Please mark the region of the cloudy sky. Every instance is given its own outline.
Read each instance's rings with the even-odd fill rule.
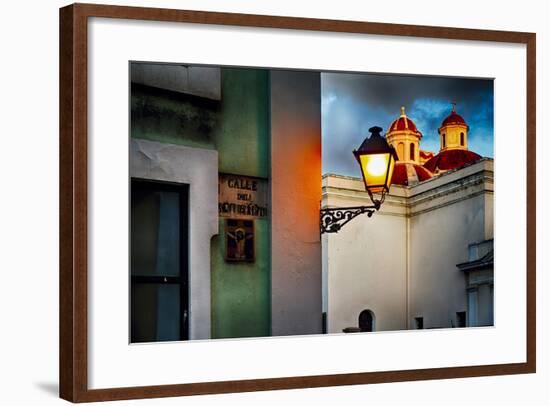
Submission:
[[[483,156],[493,157],[493,80],[487,80],[391,75],[328,73],[323,73],[321,77],[322,89],[322,101],[323,173],[332,173],[351,176],[360,176],[359,168],[352,155],[352,150],[357,148],[369,133],[368,129],[372,126],[377,125],[383,128],[385,132],[392,121],[400,115],[400,107],[405,106],[407,116],[413,120],[423,135],[420,144],[421,149],[439,152],[439,137],[437,131],[442,121],[451,111],[451,101],[457,102],[457,111],[466,121],[469,126],[468,141],[469,149]]]

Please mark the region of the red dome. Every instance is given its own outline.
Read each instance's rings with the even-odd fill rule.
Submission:
[[[430,151],[420,150],[419,153],[421,159],[427,160],[433,157],[434,155],[434,153]]]
[[[454,111],[452,111],[450,115],[444,119],[441,125],[441,127],[454,124],[466,125],[466,123],[462,116],[461,116]]]
[[[392,184],[407,186],[430,179],[432,175],[426,168],[420,165],[411,163],[396,162],[392,176]]]
[[[423,164],[425,168],[434,173],[440,170],[452,170],[480,160],[483,157],[471,151],[460,149],[453,149],[449,150],[446,150],[439,153]]]
[[[388,132],[399,131],[408,130],[419,133],[420,134],[415,124],[412,120],[407,117],[402,115],[391,124],[388,130]]]

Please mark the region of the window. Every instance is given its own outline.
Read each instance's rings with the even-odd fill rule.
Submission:
[[[415,325],[416,329],[424,329],[423,317],[415,317]]]
[[[361,332],[370,332],[374,331],[374,314],[372,311],[368,310],[364,310],[360,313],[359,318],[359,328]]]
[[[465,145],[465,139],[464,134],[462,131],[460,134],[460,145],[463,146]]]
[[[410,146],[410,160],[415,160],[415,147],[414,143],[411,143]]]
[[[399,143],[398,146],[398,160],[404,160],[404,143]]]
[[[478,293],[477,289],[469,289],[468,292],[468,326],[473,327],[478,326]]]
[[[444,132],[442,135],[442,147],[445,148],[446,146],[446,135]]]
[[[188,185],[177,185],[133,179],[131,185],[131,256],[131,343],[186,340],[188,338],[187,317],[188,312],[187,283],[188,266],[187,259],[188,231]]]

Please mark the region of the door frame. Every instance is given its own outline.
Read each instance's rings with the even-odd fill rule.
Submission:
[[[131,243],[129,249],[130,259],[129,276],[130,292],[129,296],[130,338],[131,336],[131,320],[133,311],[132,300],[133,285],[137,283],[156,283],[179,284],[180,301],[180,330],[179,340],[189,340],[189,228],[189,184],[162,181],[133,177],[130,179],[130,200],[135,186],[139,185],[140,190],[149,190],[171,192],[179,193],[179,249],[180,253],[179,268],[179,276],[138,276],[132,275],[131,263],[132,249]],[[129,222],[130,230],[130,240],[131,242],[132,225],[131,217]],[[128,214],[132,215],[131,206]]]

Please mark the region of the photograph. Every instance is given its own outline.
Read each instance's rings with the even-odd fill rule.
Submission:
[[[133,61],[129,63],[129,252],[128,287],[130,294],[129,343],[338,334],[367,334],[393,331],[490,327],[494,326],[493,206],[494,152],[494,78],[468,78],[444,76],[202,65]]]
[[[2,371],[5,378],[0,405],[58,406],[64,404],[246,406],[380,404],[546,406],[550,397],[550,353],[539,345],[549,333],[550,278],[541,277],[550,261],[544,238],[550,227],[550,183],[544,98],[550,101],[550,80],[542,81],[541,61],[550,61],[550,25],[543,1],[444,4],[439,1],[339,2],[220,0],[154,0],[73,3],[56,0],[5,2],[3,23],[2,142],[2,271]]]

